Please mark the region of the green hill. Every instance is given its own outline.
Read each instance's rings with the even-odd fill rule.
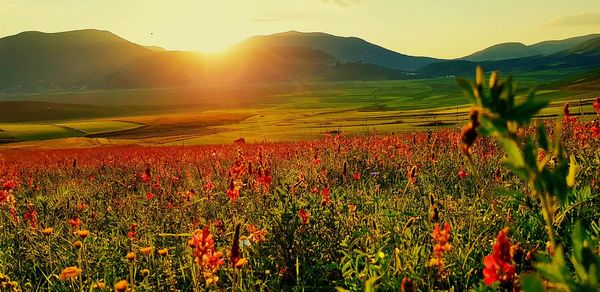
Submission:
[[[540,52],[521,43],[514,42],[512,43],[506,43],[498,44],[472,54],[461,59],[474,62],[489,61],[500,60],[525,57],[537,55],[541,54]]]
[[[588,41],[593,39],[600,38],[600,34],[592,34],[588,35],[558,40],[545,41],[527,46],[521,43],[516,42],[512,42],[497,44],[459,59],[475,62],[494,61],[527,57],[538,55],[546,55],[558,53],[562,51],[568,50]]]
[[[332,56],[343,63],[354,62],[358,62],[369,63],[384,67],[400,70],[409,71],[415,70],[439,60],[434,58],[409,56],[392,51],[368,42],[362,39],[354,37],[341,37],[319,32],[307,33],[292,31],[280,33],[269,35],[252,37],[241,43],[240,46],[257,46],[262,47],[287,46],[306,47],[322,51]]]
[[[74,31],[57,33],[25,32],[0,39],[0,88],[19,90],[47,88],[86,87],[94,83],[99,77],[104,75],[116,66],[129,62],[153,52],[145,48],[121,38],[107,31],[91,30]]]

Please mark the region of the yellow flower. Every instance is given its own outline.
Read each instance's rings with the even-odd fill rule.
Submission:
[[[168,250],[167,248],[163,248],[163,249],[158,250],[158,254],[162,256],[166,256],[168,254]]]
[[[78,232],[77,230],[77,234],[81,239],[85,239],[89,235],[89,231],[87,230],[79,230]]]
[[[128,286],[128,282],[126,280],[122,280],[118,282],[117,282],[114,287],[117,292],[125,292],[127,290]]]
[[[146,256],[151,254],[153,251],[154,250],[153,247],[144,247],[146,248],[141,248],[140,251],[142,254],[146,255]]]
[[[54,228],[48,227],[42,230],[42,234],[48,236],[52,234],[54,230],[52,229]]]
[[[98,281],[100,282],[96,282],[92,284],[91,288],[94,289],[104,289],[106,288],[106,284],[102,281]]]
[[[83,271],[77,267],[68,267],[64,269],[63,269],[60,274],[59,279],[64,280],[77,278],[76,277]]]
[[[136,256],[135,252],[130,252],[126,255],[126,259],[130,261],[131,261],[135,260]]]

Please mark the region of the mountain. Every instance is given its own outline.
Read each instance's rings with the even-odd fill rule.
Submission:
[[[527,57],[530,56],[538,55],[542,54],[538,51],[521,43],[515,42],[505,43],[495,45],[462,58],[461,59],[474,62],[489,61],[501,60],[515,58]]]
[[[427,77],[465,75],[471,74],[478,64],[487,70],[497,70],[508,73],[517,72],[529,72],[545,70],[560,70],[567,69],[590,70],[600,67],[600,38],[595,38],[584,42],[572,48],[547,55],[538,55],[520,58],[516,58],[494,61],[473,62],[465,60],[454,60],[443,62],[434,63],[418,70],[420,76]]]
[[[567,53],[572,54],[588,55],[592,56],[596,56],[600,55],[600,37],[596,37],[598,38],[591,39],[580,44],[568,50]]]
[[[460,59],[474,62],[493,61],[527,57],[538,55],[547,55],[556,53],[570,49],[587,41],[594,39],[599,38],[600,34],[592,34],[588,35],[558,40],[545,41],[530,45],[526,45],[516,42],[512,42],[497,44],[482,50],[461,58]]]
[[[402,71],[374,64],[356,61],[348,63],[324,51],[315,48],[303,46],[294,46],[295,42],[285,45],[272,46],[267,44],[249,43],[237,46],[220,56],[206,55],[192,52],[174,51],[166,51],[157,47],[146,47],[135,44],[106,31],[94,30],[80,30],[58,33],[26,32],[0,39],[0,91],[36,91],[53,89],[84,88],[141,88],[195,85],[205,84],[212,85],[218,84],[245,83],[302,80],[356,80],[397,79],[412,78],[412,76]],[[363,50],[381,53],[378,47],[371,45]],[[348,52],[344,48],[340,52]]]
[[[569,38],[561,40],[557,40],[545,41],[534,44],[529,47],[536,50],[543,54],[551,54],[570,49],[589,40],[600,38],[600,34],[591,34],[587,35]]]
[[[239,44],[238,47],[270,47],[285,46],[306,47],[322,51],[332,56],[343,63],[354,62],[370,63],[380,66],[398,70],[412,71],[432,63],[440,60],[435,58],[410,56],[398,53],[371,43],[356,37],[341,37],[319,32],[307,33],[292,31],[269,35],[252,37]]]
[[[104,75],[118,65],[126,63],[151,53],[152,51],[117,36],[107,31],[93,30],[80,30],[58,33],[26,32],[0,39],[0,88],[10,87],[15,88],[65,88],[75,86],[84,86],[92,80]]]

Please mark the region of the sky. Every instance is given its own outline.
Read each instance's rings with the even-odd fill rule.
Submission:
[[[0,0],[0,37],[11,35],[24,31],[55,32],[91,28],[108,30],[135,43],[160,46],[167,49],[209,52],[217,52],[254,35],[262,35],[293,30],[307,32],[319,31],[342,36],[355,36],[404,54],[447,58],[461,57],[501,42],[515,41],[530,44],[544,40],[559,39],[593,33],[600,33],[600,0],[500,0],[496,1],[462,0],[220,0]]]

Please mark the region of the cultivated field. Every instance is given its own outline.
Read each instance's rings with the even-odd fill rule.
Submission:
[[[324,82],[245,85],[237,87],[184,88],[40,93],[0,96],[3,123],[0,128],[8,133],[1,141],[26,141],[70,137],[105,137],[117,144],[128,143],[155,145],[168,145],[229,143],[242,137],[249,142],[296,140],[318,138],[327,133],[360,134],[387,134],[436,127],[459,127],[465,121],[469,101],[462,94],[453,77],[441,79],[349,82]],[[539,114],[546,118],[557,117],[566,101],[570,103],[574,114],[592,114],[592,98],[600,94],[600,89],[593,83],[576,83],[560,80],[563,73],[551,71],[525,74],[517,79],[517,85],[526,88],[539,84],[538,98],[553,100],[552,104]],[[20,145],[36,145],[30,142]]]

